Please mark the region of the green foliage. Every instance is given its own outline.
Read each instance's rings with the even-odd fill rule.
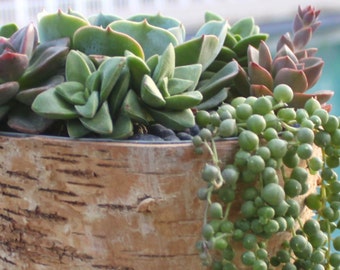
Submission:
[[[297,115],[293,108],[287,108],[283,100],[289,102],[292,98],[292,89],[286,85],[281,85],[275,90],[274,98],[268,96],[257,98],[251,97],[234,99],[231,105],[227,104],[221,106],[215,111],[199,111],[196,116],[202,132],[192,140],[196,148],[206,147],[211,155],[211,161],[202,168],[202,179],[207,185],[198,192],[199,198],[207,203],[203,221],[202,238],[198,244],[206,247],[200,250],[203,264],[214,267],[218,265],[237,264],[230,255],[230,250],[241,253],[241,261],[244,266],[250,266],[254,269],[269,269],[274,268],[293,269],[331,269],[338,266],[339,236],[333,240],[332,234],[340,220],[339,186],[334,168],[339,166],[339,156],[336,150],[340,148],[339,140],[331,140],[332,136],[340,130],[338,121],[333,121],[336,117],[323,110],[317,99],[310,99]],[[227,153],[217,151],[216,144],[222,138],[231,138],[237,136],[239,148],[231,162],[221,163]],[[262,249],[271,241],[281,232],[287,233],[287,240],[279,238],[277,253]],[[266,100],[272,105],[265,115],[269,114],[274,117],[268,118],[254,113],[261,99],[261,105]],[[303,210],[300,204],[304,197],[309,211],[314,211],[316,216],[306,220],[300,217]],[[308,126],[299,126],[298,122],[310,120],[318,115],[325,119],[318,125]],[[314,181],[318,177],[320,182],[318,188],[311,191],[309,181]],[[225,123],[231,123],[227,126],[235,131],[227,133],[225,129]],[[270,122],[276,119],[278,124],[274,129]],[[229,224],[227,230],[223,225],[213,226],[224,223]],[[269,129],[272,135],[275,129],[276,136],[269,136]],[[317,145],[320,153],[313,151]],[[285,132],[277,136],[281,130]],[[249,113],[244,112],[249,107]],[[230,211],[233,207],[238,210]],[[243,250],[239,247],[242,242]],[[309,179],[313,175],[313,180]]]

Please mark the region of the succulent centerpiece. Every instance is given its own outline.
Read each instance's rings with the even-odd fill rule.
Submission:
[[[319,11],[309,6],[298,10],[293,23],[293,33],[281,35],[274,55],[266,42],[268,34],[262,33],[253,18],[243,18],[233,24],[216,14],[207,11],[204,22],[193,37],[187,40],[184,26],[177,19],[161,15],[139,14],[126,19],[115,15],[99,13],[88,18],[74,11],[39,14],[38,27],[31,24],[20,29],[13,23],[0,27],[1,54],[0,59],[0,121],[4,136],[19,132],[26,136],[49,135],[72,138],[63,142],[33,143],[52,152],[53,156],[28,154],[29,161],[44,160],[33,177],[29,172],[32,168],[17,169],[0,167],[9,180],[19,176],[37,184],[25,197],[10,192],[26,191],[20,186],[22,179],[0,184],[10,202],[2,204],[0,219],[10,223],[13,232],[22,232],[17,244],[8,234],[1,241],[19,262],[3,257],[3,261],[16,268],[22,259],[24,265],[62,265],[64,256],[70,258],[69,263],[80,259],[82,269],[138,269],[139,264],[154,270],[157,265],[144,265],[146,258],[172,259],[165,248],[171,248],[171,241],[157,245],[162,252],[156,255],[149,253],[147,240],[151,232],[162,239],[166,235],[172,235],[169,229],[162,232],[160,223],[180,225],[187,220],[171,220],[183,209],[188,213],[195,212],[195,199],[202,210],[194,255],[198,264],[171,262],[171,269],[191,269],[198,266],[214,270],[245,269],[338,269],[340,265],[340,236],[333,235],[340,225],[340,187],[335,170],[340,164],[340,129],[338,116],[332,115],[330,101],[333,91],[307,92],[320,78],[324,62],[317,56],[317,49],[306,47],[319,24]],[[135,169],[125,169],[135,150],[120,150],[127,156],[111,165],[113,152],[103,148],[118,142],[152,141],[152,151],[159,152],[158,145],[170,154],[175,144],[180,149],[189,144],[191,151],[189,157],[195,161],[193,174],[201,187],[190,194],[191,182],[185,184],[187,198],[179,198],[184,205],[173,205],[168,216],[153,209],[166,201],[146,194],[150,190],[177,192],[157,168],[168,161],[159,160],[155,169],[148,165],[139,173],[136,165],[152,159],[146,152],[149,145],[136,146],[136,153],[144,153],[147,158],[138,156]],[[101,228],[96,222],[102,218],[91,206],[95,200],[97,208],[119,211],[117,217],[135,209],[144,216],[123,217],[125,224],[138,224],[137,234],[143,234],[145,254],[130,247],[118,250],[120,255],[111,254],[112,261],[103,263],[91,262],[96,252],[98,238],[105,239],[105,235],[88,235],[91,226]],[[45,219],[51,219],[65,242],[69,235],[86,236],[84,241],[91,244],[82,252],[74,251],[75,237],[66,245],[53,234],[53,226],[40,233],[26,225],[31,217],[35,225]],[[24,236],[33,232],[43,239],[51,235],[42,245],[50,258],[31,253]],[[137,206],[130,202],[104,203],[113,199],[102,187],[112,184],[107,189],[118,198],[123,193],[138,193],[138,183],[148,185],[137,199]],[[135,178],[138,173],[146,175],[140,183],[138,177],[126,189],[121,182],[124,172],[115,177],[111,172],[123,168]],[[56,206],[49,203],[50,198],[66,204],[49,214],[42,212]],[[126,244],[118,236],[104,243],[115,253],[113,241]],[[79,224],[71,224],[69,220],[80,214],[85,217]],[[155,188],[158,183],[148,184],[155,175],[161,177],[162,186]],[[95,166],[97,171],[77,170],[73,166]],[[161,219],[154,227],[149,224],[153,213]],[[180,178],[173,169],[164,165],[170,176]],[[19,197],[23,200],[15,210],[11,208]],[[141,239],[135,235],[127,238],[127,245],[133,245],[132,238]],[[79,193],[68,190],[71,185],[79,186]],[[91,148],[96,144],[106,143],[98,151]],[[47,163],[51,160],[64,162],[61,166]],[[136,263],[125,258],[127,252],[136,259]],[[88,152],[81,154],[75,150],[82,147]],[[87,186],[96,189],[93,194],[86,191]],[[92,179],[102,177],[106,185]],[[72,179],[60,180],[62,173]],[[82,234],[75,230],[82,225]],[[87,160],[93,153],[95,161]],[[54,253],[58,254],[58,259],[51,258]],[[45,174],[54,165],[51,174]],[[104,230],[108,235],[110,230],[105,226]],[[181,258],[193,254],[180,254]],[[77,147],[67,147],[74,142]],[[55,150],[58,145],[65,150]],[[92,141],[90,145],[80,143]]]

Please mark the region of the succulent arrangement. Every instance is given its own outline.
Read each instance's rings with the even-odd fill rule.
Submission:
[[[255,269],[338,269],[340,265],[340,238],[332,234],[340,225],[339,183],[335,171],[340,162],[340,134],[339,117],[330,114],[331,106],[327,103],[333,95],[332,91],[307,92],[321,76],[323,60],[316,56],[317,49],[306,47],[318,25],[319,11],[309,6],[303,9],[299,7],[293,26],[293,35],[284,34],[278,42],[274,57],[266,42],[269,35],[262,33],[252,18],[244,18],[232,24],[215,13],[206,12],[205,21],[194,36],[187,40],[184,26],[175,18],[159,15],[136,15],[126,19],[110,14],[98,14],[88,18],[72,10],[40,14],[37,27],[31,24],[20,29],[13,23],[0,27],[1,54],[0,59],[0,117],[2,130],[36,134],[49,134],[79,138],[102,138],[108,140],[191,140],[198,154],[208,150],[212,159],[202,170],[202,178],[207,185],[198,191],[198,197],[207,203],[206,211],[203,215],[202,239],[196,244],[203,264],[213,269]],[[216,143],[237,138],[239,149],[230,163],[217,150]],[[266,244],[271,238],[282,232],[289,234],[274,255]],[[306,220],[299,219],[301,208],[299,197],[316,216]],[[310,191],[308,179],[312,176],[318,176],[317,189]],[[240,212],[236,219],[229,215],[234,204],[240,204]],[[241,246],[240,258],[235,260],[236,246]]]

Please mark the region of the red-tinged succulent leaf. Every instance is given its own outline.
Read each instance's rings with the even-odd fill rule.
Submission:
[[[252,84],[250,87],[250,91],[251,95],[258,97],[269,95],[273,95],[272,91],[265,86],[263,85],[258,85]]]
[[[33,134],[38,134],[43,132],[53,124],[54,120],[45,118],[35,113],[27,106],[13,106],[9,114],[7,123],[10,128],[14,130],[18,131],[22,133]]]
[[[293,61],[295,62],[293,63],[298,63],[298,59],[295,55],[293,51],[286,45],[283,45],[279,51],[277,51],[277,53],[275,57],[276,59],[276,57],[287,56]]]
[[[274,79],[274,86],[281,84],[285,84],[289,85],[292,89],[294,93],[304,93],[308,88],[308,84],[306,76],[302,70],[296,70],[285,68],[283,68],[277,73]]]
[[[19,90],[19,85],[17,82],[13,81],[9,82],[0,84],[0,106],[5,104],[10,100],[15,97]]]
[[[308,12],[304,13],[303,18],[302,17],[304,24],[305,25],[311,25],[313,22],[315,18],[315,14],[312,10],[308,10]]]
[[[312,35],[312,28],[308,27],[310,28],[304,28],[296,32],[293,39],[293,43],[296,51],[296,49],[298,50],[304,48],[308,43],[311,39]]]
[[[317,48],[307,48],[309,49],[299,50],[301,51],[296,51],[294,52],[296,57],[299,59],[301,59],[315,56],[318,50]]]
[[[1,55],[0,56],[0,80],[4,82],[9,81],[15,81],[19,79],[20,77],[24,72],[28,65],[29,61],[26,55],[6,51]]]
[[[11,51],[15,52],[15,50],[9,41],[10,40],[4,37],[0,37],[0,52],[2,53],[4,50]]]
[[[272,58],[270,50],[266,43],[263,41],[261,41],[261,42],[258,49],[259,53],[259,62],[260,66],[264,67],[266,70],[270,72],[272,69]]]
[[[25,88],[34,86],[54,75],[58,72],[58,70],[64,66],[66,61],[67,56],[70,48],[66,47],[52,46],[41,52],[39,56],[35,57],[34,62],[31,61],[28,67],[20,80],[20,82]]]
[[[22,90],[17,94],[15,98],[20,102],[29,106],[31,106],[31,105],[36,97],[36,96],[50,88],[54,87],[64,82],[65,80],[63,75],[54,75],[41,85],[38,86],[33,88]]]
[[[9,40],[16,52],[23,54],[25,54],[30,58],[32,54],[33,50],[34,50],[38,43],[38,36],[37,31],[33,24],[32,23],[20,29],[11,36],[10,40]]]
[[[284,68],[295,69],[297,69],[297,65],[287,56],[282,56],[274,59],[272,69],[272,74],[274,78],[278,72],[279,71]]]
[[[317,22],[313,24],[311,26],[313,33],[321,24],[321,22]]]
[[[293,31],[295,32],[302,28],[304,25],[302,18],[303,14],[302,15],[301,7],[299,7],[298,14],[295,16],[293,24]]]
[[[281,50],[283,46],[287,46],[292,52],[294,50],[294,46],[289,33],[285,33],[287,34],[281,36],[277,44],[276,51],[279,52]]]
[[[235,87],[240,95],[245,97],[250,96],[250,84],[248,79],[248,75],[246,71],[239,65],[239,70],[238,74],[234,77],[234,83]]]
[[[249,75],[251,84],[256,84],[263,85],[270,89],[273,89],[273,80],[272,76],[266,69],[255,63],[249,63],[248,70]]]
[[[316,84],[319,79],[321,75],[324,64],[323,60],[320,58],[314,57],[310,57],[312,58],[306,58],[301,60],[300,62],[304,64],[305,66],[303,70],[307,78],[308,86],[308,88],[310,88]]]
[[[259,64],[259,58],[260,58],[258,49],[257,49],[254,47],[250,45],[248,48],[247,52],[248,62],[252,62],[258,64]]]
[[[295,108],[303,108],[306,101],[310,99],[311,98],[315,98],[321,103],[319,104],[324,104],[333,97],[334,93],[333,91],[329,90],[321,90],[316,92],[308,94],[304,93],[294,93],[294,95],[293,99],[289,104],[289,106],[291,106]]]

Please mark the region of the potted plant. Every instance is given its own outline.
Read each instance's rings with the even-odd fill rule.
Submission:
[[[31,24],[19,30],[14,23],[0,27],[2,50],[0,59],[2,136],[1,143],[1,257],[5,269],[156,269],[160,266],[171,269],[337,269],[340,265],[340,237],[333,236],[339,221],[339,185],[334,169],[339,166],[339,118],[330,114],[331,107],[326,103],[334,93],[330,91],[306,94],[321,75],[323,61],[315,56],[316,49],[305,48],[318,25],[319,12],[310,6],[299,10],[295,18],[293,36],[282,35],[274,58],[266,44],[267,34],[262,33],[252,18],[244,18],[232,25],[216,14],[206,13],[205,21],[193,38],[186,39],[184,26],[176,19],[160,15],[139,14],[126,19],[111,15],[99,14],[87,18],[74,11],[40,14],[37,28]]]

